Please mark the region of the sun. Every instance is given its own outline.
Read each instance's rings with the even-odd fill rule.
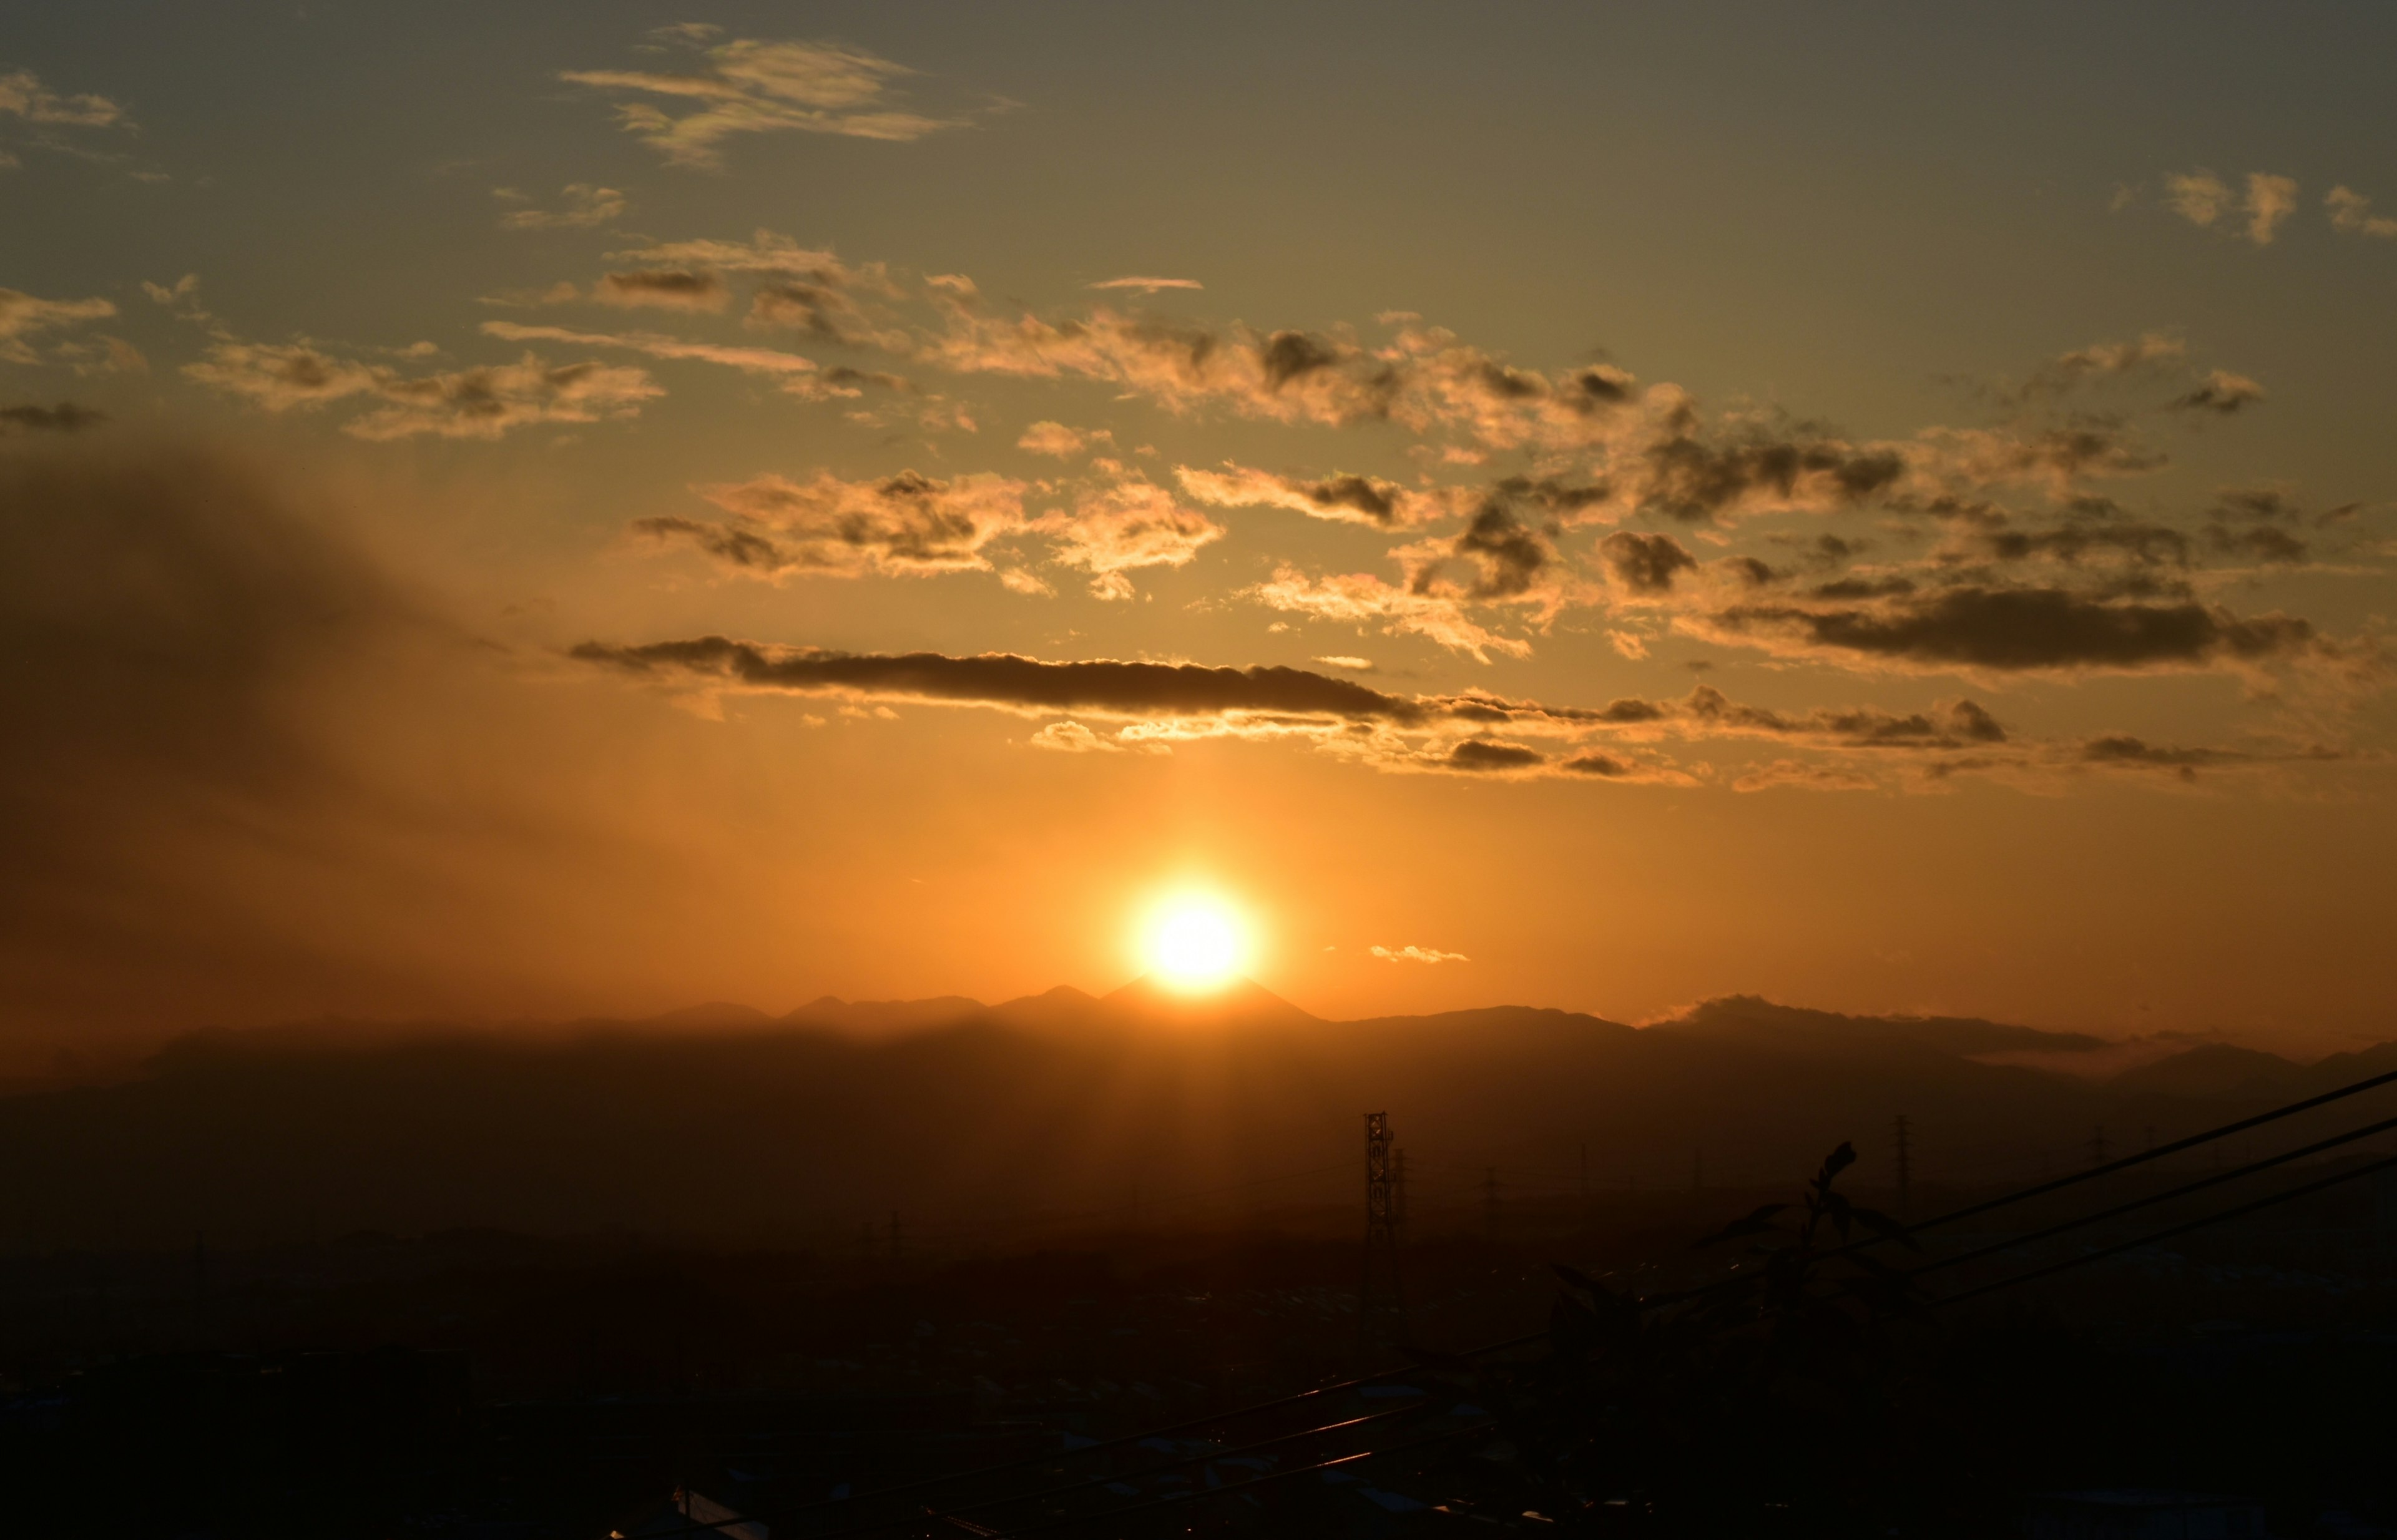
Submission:
[[[1220,988],[1239,976],[1248,952],[1246,930],[1236,909],[1212,894],[1185,892],[1167,898],[1151,912],[1145,932],[1143,948],[1148,971],[1160,982],[1178,992],[1201,993]]]

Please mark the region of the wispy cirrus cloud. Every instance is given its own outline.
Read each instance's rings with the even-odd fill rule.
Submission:
[[[111,99],[89,93],[60,93],[46,86],[33,71],[19,69],[0,74],[0,115],[12,116],[32,124],[64,127],[132,128],[133,124],[122,106]]]
[[[621,126],[656,149],[671,164],[702,169],[719,167],[725,141],[737,135],[791,131],[902,142],[968,125],[968,117],[930,115],[899,106],[895,84],[917,72],[862,48],[822,41],[701,40],[685,35],[699,56],[697,68],[683,73],[629,70],[579,70],[561,72],[560,79],[626,98],[616,109]]]
[[[74,328],[88,321],[116,315],[116,306],[105,298],[94,297],[77,300],[47,300],[11,288],[0,288],[0,361],[27,364],[42,361],[31,339],[40,332]]]
[[[563,328],[487,320],[480,328],[485,334],[509,341],[545,341],[582,346],[619,348],[659,358],[711,363],[750,373],[785,379],[785,388],[806,396],[817,394],[811,379],[819,372],[816,362],[802,355],[770,349],[696,341],[654,332],[600,333]]]
[[[1434,965],[1448,962],[1464,962],[1471,959],[1464,954],[1410,944],[1396,949],[1377,944],[1368,948],[1369,955],[1378,959],[1395,962],[1410,962]]]
[[[1152,295],[1163,290],[1201,290],[1205,286],[1198,280],[1183,278],[1143,276],[1123,276],[1090,283],[1084,287],[1093,290],[1125,290]]]
[[[524,232],[563,229],[591,229],[623,217],[630,206],[626,195],[619,190],[589,183],[570,183],[562,188],[559,208],[513,207],[498,221],[502,229]],[[529,205],[529,197],[515,188],[493,188],[492,197],[511,205]]]

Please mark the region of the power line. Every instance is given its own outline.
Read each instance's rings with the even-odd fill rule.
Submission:
[[[2383,1170],[2397,1169],[2397,1155],[2331,1175],[2137,1238],[2069,1258],[1934,1301],[1934,1307],[1956,1304],[2144,1247],[2311,1194]]]
[[[2016,1250],[2066,1233],[2230,1182],[2397,1128],[2396,1117],[2230,1170],[2216,1172],[2177,1187],[2119,1204],[2114,1207],[2057,1223],[2043,1229],[1908,1268],[1908,1276],[1941,1270],[2007,1251]]]

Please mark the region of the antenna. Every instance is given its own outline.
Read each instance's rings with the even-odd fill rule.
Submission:
[[[1393,1159],[1391,1129],[1386,1112],[1365,1113],[1366,1222],[1364,1252],[1358,1304],[1359,1348],[1360,1355],[1404,1342],[1407,1332],[1398,1246],[1403,1210],[1403,1152]]]
[[[1909,1211],[1912,1169],[1911,1155],[1911,1131],[1909,1118],[1901,1113],[1895,1118],[1894,1129],[1897,1204],[1899,1216],[1902,1220]]]

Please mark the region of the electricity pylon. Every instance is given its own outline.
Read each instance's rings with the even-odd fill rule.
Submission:
[[[1359,1348],[1360,1356],[1402,1344],[1407,1333],[1398,1249],[1401,1218],[1398,1163],[1392,1159],[1392,1135],[1386,1112],[1365,1114],[1366,1216],[1364,1257],[1358,1304]]]

